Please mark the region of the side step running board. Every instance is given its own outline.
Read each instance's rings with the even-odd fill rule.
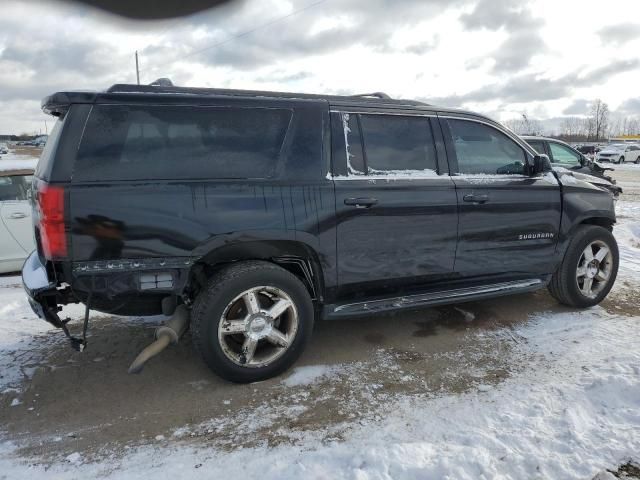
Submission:
[[[499,283],[453,290],[433,292],[404,296],[370,300],[365,302],[331,305],[325,306],[325,319],[334,319],[371,313],[376,313],[406,308],[415,308],[467,301],[510,294],[537,290],[545,284],[541,278],[530,279]]]

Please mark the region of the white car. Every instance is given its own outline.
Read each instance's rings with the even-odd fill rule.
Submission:
[[[22,267],[25,260],[35,248],[34,232],[31,215],[31,208],[29,200],[31,184],[36,161],[20,160],[11,161],[0,160],[0,273],[5,273],[19,271]]]
[[[0,144],[0,154],[8,154],[8,147],[4,144]]]
[[[620,164],[626,162],[640,163],[640,146],[633,144],[612,144],[604,147],[601,151],[596,154],[596,161],[607,161]]]

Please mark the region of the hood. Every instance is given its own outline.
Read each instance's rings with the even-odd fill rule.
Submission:
[[[552,166],[553,169],[560,177],[567,176],[573,177],[574,179],[589,183],[593,185],[605,186],[608,187],[613,186],[613,183],[608,180],[607,179],[579,172],[575,172],[562,167]],[[570,184],[575,182],[569,181]]]
[[[614,185],[610,181],[604,178],[599,177],[587,174],[576,172],[572,172],[573,176],[580,180],[599,185]]]
[[[598,153],[603,154],[619,154],[623,153],[623,150],[612,148],[607,148],[603,149]]]

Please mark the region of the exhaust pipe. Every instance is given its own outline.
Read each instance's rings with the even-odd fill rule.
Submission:
[[[156,340],[148,346],[137,356],[128,369],[128,373],[133,374],[137,374],[141,372],[146,362],[164,350],[170,344],[177,344],[180,338],[186,330],[189,324],[189,311],[185,305],[179,305],[170,319],[164,325],[157,328],[155,332],[155,336]]]

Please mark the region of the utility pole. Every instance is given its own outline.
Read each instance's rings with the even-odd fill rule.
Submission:
[[[135,51],[135,58],[136,72],[137,82],[138,86],[140,84],[139,67],[138,53],[139,52]]]
[[[47,136],[48,134],[48,129],[47,122],[48,121],[44,120],[45,128],[45,132]]]

